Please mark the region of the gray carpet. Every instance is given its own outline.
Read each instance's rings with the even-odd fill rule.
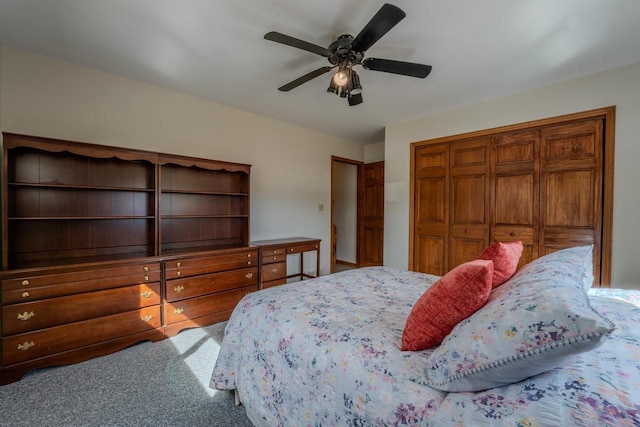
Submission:
[[[20,381],[0,387],[0,426],[225,426],[252,427],[241,406],[235,407],[233,392],[211,390],[208,385],[226,323],[220,323],[208,327],[185,330],[175,337],[154,343],[144,342],[110,355],[67,366],[42,369],[30,372]]]

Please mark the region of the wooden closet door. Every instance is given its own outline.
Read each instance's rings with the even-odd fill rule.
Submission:
[[[541,169],[541,214],[539,251],[541,256],[566,247],[594,244],[594,271],[595,283],[600,283],[601,240],[602,236],[603,184],[603,120],[595,119],[545,128],[541,129],[541,146],[542,150]]]
[[[489,187],[490,173],[489,138],[478,138],[459,142],[455,142],[450,145],[449,171],[450,175],[450,245],[448,271],[460,264],[477,258],[480,253],[488,246],[489,236]]]
[[[446,254],[448,253],[449,202],[448,148],[447,143],[420,147],[416,150],[414,158],[414,191],[417,197],[414,198],[413,213],[414,225],[412,270],[442,276],[448,271],[448,267]]]
[[[503,134],[495,137],[491,152],[492,173],[491,180],[491,242],[523,241],[523,252],[519,263],[520,267],[538,257],[538,247],[539,189],[539,164],[540,132],[536,129]]]

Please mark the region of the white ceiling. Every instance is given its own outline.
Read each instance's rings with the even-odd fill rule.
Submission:
[[[358,71],[363,87],[364,103],[350,108],[346,100],[326,92],[330,74],[319,77],[285,93],[276,88],[328,63],[324,57],[263,39],[265,32],[276,31],[325,47],[342,34],[357,34],[385,2],[381,1],[331,0],[0,0],[0,39],[2,43],[214,101],[218,103],[364,143],[383,141],[385,125],[586,75],[640,61],[640,0],[390,0],[408,15],[366,52],[366,56],[429,64],[434,68],[426,80],[367,70]]]

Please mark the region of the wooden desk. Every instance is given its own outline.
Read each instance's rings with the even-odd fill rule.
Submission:
[[[266,288],[277,285],[285,284],[290,279],[304,280],[306,278],[318,277],[320,273],[320,239],[301,237],[286,238],[257,241],[251,242],[251,245],[259,247],[260,271],[260,289]],[[304,252],[309,252],[316,251],[316,272],[315,276],[305,273],[304,266]],[[293,274],[287,274],[287,255],[299,254],[299,271]]]

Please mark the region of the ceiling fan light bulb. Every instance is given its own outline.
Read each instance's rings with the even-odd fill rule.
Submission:
[[[349,80],[347,75],[344,71],[340,70],[333,76],[333,82],[338,86],[344,86],[348,83],[348,79]]]

